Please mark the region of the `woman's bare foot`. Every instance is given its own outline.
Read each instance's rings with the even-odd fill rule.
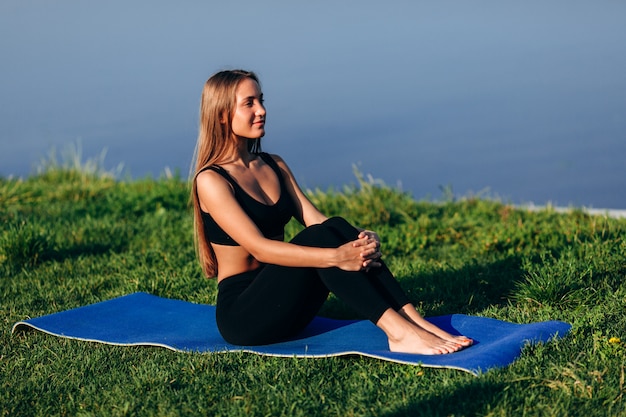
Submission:
[[[408,331],[404,336],[396,340],[389,338],[389,346],[391,352],[396,352],[433,355],[453,353],[463,348],[460,344],[447,341],[440,338],[422,329],[414,328]]]
[[[404,317],[393,310],[389,308],[383,315],[376,324],[385,332],[388,338],[390,350],[394,352],[434,355],[452,353],[461,350],[464,346],[459,342],[446,340],[435,334],[416,325]]]
[[[427,331],[447,341],[459,344],[463,347],[467,347],[472,345],[474,341],[470,338],[462,335],[452,335],[423,318],[415,308],[415,307],[410,304],[406,304],[398,313],[407,320]]]

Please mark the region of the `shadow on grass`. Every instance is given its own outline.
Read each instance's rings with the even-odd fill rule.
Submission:
[[[7,225],[4,233],[0,235],[0,263],[14,271],[24,268],[31,268],[48,261],[58,262],[83,256],[96,256],[105,254],[109,252],[120,252],[126,249],[135,231],[132,225],[126,224],[83,224],[79,222],[60,225],[55,229],[45,222],[34,222],[16,221]]]
[[[50,245],[38,245],[24,249],[20,248],[11,252],[5,251],[5,257],[4,264],[8,271],[15,272],[24,268],[28,269],[49,262],[62,262],[69,259],[76,259],[80,257],[99,256],[109,253],[116,252],[121,252],[125,250],[128,245],[121,245],[110,243],[90,242],[92,243],[76,244],[60,248],[54,248]]]
[[[114,242],[107,243],[93,242],[94,243],[82,244],[77,244],[67,247],[59,249],[50,254],[49,260],[61,262],[67,259],[73,259],[84,256],[94,256],[103,255],[109,253],[116,253],[123,252],[127,247],[127,245],[117,244]]]
[[[384,417],[407,416],[447,416],[454,415],[475,416],[487,414],[492,405],[499,403],[505,388],[505,384],[478,378],[466,384],[455,388],[454,390],[432,394],[423,399],[417,399],[401,409],[385,414]]]
[[[434,316],[457,313],[462,314],[470,314],[484,309],[491,306],[499,306],[505,304],[509,295],[513,292],[516,282],[522,279],[521,259],[514,257],[510,257],[487,264],[472,263],[458,269],[438,270],[413,276],[400,276],[396,277],[412,302],[428,316]],[[335,297],[331,295],[321,310],[320,315],[341,319],[351,319],[360,318],[348,306]]]
[[[458,269],[438,270],[413,276],[398,276],[399,281],[415,305],[423,307],[430,315],[439,315],[457,313],[462,313],[466,314],[484,309],[491,306],[500,306],[506,303],[508,297],[514,289],[517,282],[522,278],[524,273],[521,267],[521,259],[514,257],[510,257],[487,264],[474,262]]]

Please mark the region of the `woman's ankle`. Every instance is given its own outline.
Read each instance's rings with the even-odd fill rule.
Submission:
[[[401,341],[409,331],[411,331],[412,324],[407,321],[402,315],[390,308],[383,313],[383,314],[376,323],[376,326],[380,328],[386,334],[388,339],[394,341]]]

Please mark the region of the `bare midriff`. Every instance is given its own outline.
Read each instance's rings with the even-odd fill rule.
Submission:
[[[223,245],[212,243],[212,247],[215,253],[218,265],[218,273],[217,278],[218,282],[229,277],[254,270],[264,265],[256,259],[244,248],[240,246],[235,246]],[[283,240],[283,236],[277,236],[272,240]]]

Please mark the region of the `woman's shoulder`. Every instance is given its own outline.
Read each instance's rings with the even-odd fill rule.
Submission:
[[[263,152],[263,153],[260,154],[263,159],[267,161],[268,157],[280,167],[285,170],[289,171],[287,164],[283,158],[280,155],[271,153],[273,154]]]
[[[201,169],[196,175],[196,182],[199,188],[210,187],[217,187],[229,185],[229,188],[232,188],[231,180],[229,174],[221,167],[217,165],[211,165]]]
[[[210,164],[212,165],[207,165],[198,170],[196,176],[202,174],[206,172],[218,172],[216,173],[224,172],[225,170],[221,165],[215,164]]]
[[[196,191],[199,201],[201,210],[206,213],[210,213],[235,195],[235,190],[232,182],[213,169],[206,169],[199,172],[195,177]]]

